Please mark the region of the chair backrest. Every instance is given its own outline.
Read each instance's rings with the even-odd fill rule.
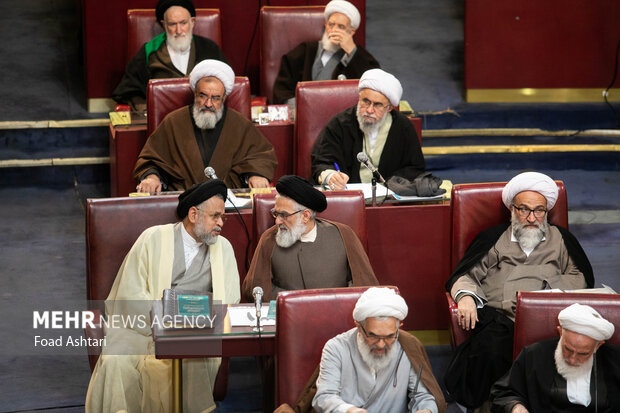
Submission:
[[[137,53],[144,43],[148,42],[154,37],[158,35],[164,31],[161,25],[156,20],[155,13],[155,9],[129,9],[127,12],[127,63]],[[216,43],[221,49],[222,43],[220,9],[196,9],[196,19],[193,33],[210,39]]]
[[[179,108],[194,103],[194,94],[190,86],[188,78],[176,78],[174,79],[150,79],[147,88],[147,133],[148,137],[152,133],[167,114]],[[226,102],[227,107],[234,109],[250,120],[250,86],[248,77],[241,77],[237,76],[231,94],[227,97]]]
[[[332,117],[346,109],[357,104],[359,98],[357,89],[359,80],[337,80],[306,82],[299,82],[296,91],[296,119],[294,137],[294,149],[295,159],[294,164],[295,174],[308,179],[311,173],[311,161],[310,154],[320,132],[327,124]]]
[[[366,213],[363,193],[360,191],[330,191],[325,193],[328,205],[326,210],[317,214],[317,217],[343,223],[351,227],[360,240],[367,254],[368,252],[368,239],[366,221]],[[253,238],[257,244],[262,233],[274,225],[275,223],[270,211],[275,206],[275,193],[269,194],[258,194],[254,196],[253,205]]]
[[[515,359],[524,347],[539,341],[559,336],[556,328],[559,324],[557,318],[560,311],[574,303],[578,303],[591,306],[598,311],[601,315],[615,326],[615,333],[608,342],[615,345],[620,345],[620,295],[615,294],[581,293],[556,293],[534,292],[518,292],[517,299],[514,338],[513,355]]]
[[[467,248],[475,236],[483,230],[510,221],[510,212],[503,203],[501,197],[502,190],[506,182],[490,183],[458,184],[453,186],[451,195],[452,205],[452,249],[451,260],[453,269],[463,256]],[[556,181],[559,191],[558,199],[553,209],[548,212],[548,223],[568,228],[568,221],[567,198],[565,187],[562,181]]]
[[[301,43],[307,41],[320,40],[324,29],[324,6],[301,6],[279,7],[265,6],[261,8],[260,19],[260,94],[271,101],[273,94],[273,86],[279,71],[282,56],[287,53]]]
[[[277,299],[276,320],[277,327],[276,336],[276,371],[277,377],[276,394],[277,405],[284,403],[293,404],[315,369],[319,365],[323,348],[326,342],[337,335],[354,327],[352,312],[359,297],[368,287],[353,287],[347,288],[316,289],[280,292]]]
[[[152,196],[154,197],[88,199],[86,205],[86,234],[87,300],[102,300],[106,299],[123,260],[140,234],[147,228],[155,225],[176,222],[175,210],[179,199],[175,196]]]

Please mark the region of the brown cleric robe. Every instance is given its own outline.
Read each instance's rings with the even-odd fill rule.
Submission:
[[[217,176],[230,188],[238,188],[244,186],[243,175],[259,175],[272,180],[277,163],[275,152],[271,144],[252,123],[235,110],[227,108],[224,115],[222,128],[208,165],[203,161],[194,130],[194,125],[191,115],[191,106],[186,106],[169,113],[150,136],[140,154],[134,170],[134,177],[138,182],[148,170],[156,169],[169,190],[186,190],[194,184],[200,183],[206,180],[204,170],[207,165],[213,167]]]
[[[272,289],[272,257],[277,247],[275,237],[278,227],[274,225],[263,234],[256,249],[249,271],[243,283],[242,291],[248,301],[252,301],[252,291],[254,287],[259,286],[264,290],[263,300],[269,300],[276,299]],[[362,245],[356,234],[349,226],[335,222],[317,219],[319,226],[317,230],[317,242],[320,238],[321,226],[326,223],[335,225],[341,237],[353,286],[374,286],[379,285],[371,265]],[[336,287],[331,280],[324,280],[326,284],[322,284],[314,282],[305,288],[319,288]],[[344,287],[348,286],[347,277],[348,273],[344,273],[340,278]],[[316,257],[316,261],[324,265],[325,261],[324,257]],[[323,279],[323,273],[334,273],[323,269],[322,273],[316,277]],[[304,279],[309,280],[307,272]]]

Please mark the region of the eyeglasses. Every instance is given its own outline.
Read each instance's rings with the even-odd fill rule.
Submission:
[[[547,210],[543,208],[539,208],[533,209],[533,210],[527,207],[519,207],[513,204],[512,206],[515,208],[518,214],[521,218],[525,218],[529,216],[531,212],[532,213],[533,213],[536,218],[540,218],[544,217],[547,212]]]
[[[201,100],[205,103],[207,103],[210,99],[213,104],[219,104],[222,100],[222,96],[218,95],[210,96],[208,96],[202,93],[197,93],[196,98]]]
[[[285,212],[280,212],[275,210],[273,207],[270,211],[271,214],[274,219],[281,218],[282,220],[286,220],[289,217],[303,211],[303,209],[291,213]]]
[[[359,105],[364,108],[368,107],[373,106],[375,110],[381,111],[387,108],[389,105],[385,103],[379,102],[373,102],[366,98],[363,98],[359,100]]]
[[[398,338],[398,329],[396,332],[389,335],[384,336],[380,336],[376,335],[373,333],[367,333],[362,324],[360,322],[359,326],[364,334],[371,344],[377,343],[378,342],[382,340],[386,343],[388,343],[392,342],[396,339]]]
[[[225,213],[217,212],[212,214],[207,213],[206,215],[213,220],[217,222],[217,221],[221,219],[224,224],[227,221],[228,217]],[[204,210],[200,208],[198,208],[196,209],[202,212]]]

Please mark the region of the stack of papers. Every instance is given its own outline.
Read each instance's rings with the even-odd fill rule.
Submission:
[[[252,304],[245,306],[228,306],[228,314],[230,321],[232,327],[239,326],[248,326],[252,327],[257,326],[256,311],[256,307]],[[261,311],[261,318],[260,322],[262,326],[273,325],[277,324],[275,318],[268,318],[269,310],[269,306],[262,306]]]

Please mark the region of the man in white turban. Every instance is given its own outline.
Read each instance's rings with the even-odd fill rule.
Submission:
[[[511,221],[483,231],[474,239],[445,286],[458,305],[459,324],[465,330],[472,330],[472,336],[456,350],[453,363],[446,377],[447,388],[461,404],[474,408],[479,406],[488,399],[491,385],[509,369],[512,359],[513,325],[516,306],[516,292],[556,288],[566,290],[593,287],[594,280],[591,266],[588,259],[576,238],[567,229],[547,223],[548,211],[554,207],[558,196],[558,186],[549,176],[536,172],[526,172],[513,177],[503,189],[502,200],[511,213]],[[469,366],[461,364],[464,360],[468,360]]]
[[[333,190],[343,190],[348,182],[357,183],[361,182],[370,183],[372,179],[372,173],[358,161],[357,156],[362,151],[387,181],[394,175],[412,181],[425,171],[425,163],[418,136],[410,120],[395,109],[398,105],[404,90],[396,77],[380,69],[370,69],[363,74],[358,84],[359,96],[358,103],[333,117],[320,133],[311,153],[312,178],[315,182]]]
[[[279,72],[274,84],[272,102],[278,104],[287,103],[294,107],[296,86],[298,81],[348,79],[358,79],[366,70],[379,67],[379,63],[365,48],[355,43],[353,36],[361,21],[360,13],[353,4],[344,0],[333,0],[325,6],[325,29],[321,40],[304,42],[300,44],[282,57]]]
[[[525,348],[516,359],[509,372],[494,385],[491,392],[492,411],[509,413],[560,412],[594,411],[603,412],[620,412],[620,347],[604,343],[614,335],[614,325],[605,319],[592,307],[575,303],[558,313],[559,325],[557,329],[561,337],[539,342]]]
[[[204,170],[209,166],[213,168],[217,177],[221,179],[231,188],[239,188],[245,186],[252,188],[268,187],[274,173],[277,161],[273,146],[248,119],[233,109],[225,107],[225,103],[233,88],[235,75],[231,67],[219,60],[204,60],[194,67],[190,75],[190,85],[194,93],[194,105],[185,106],[168,114],[150,136],[140,154],[134,170],[134,178],[139,182],[137,192],[159,193],[163,190],[185,190],[195,184],[207,180]]]
[[[287,405],[281,406],[275,413],[300,412],[311,406],[317,413],[328,412],[368,413],[391,412],[445,412],[447,407],[441,390],[433,374],[424,348],[418,339],[399,328],[408,312],[408,308],[403,298],[390,287],[371,287],[360,296],[353,311],[353,317],[356,327],[329,340],[324,346],[317,378],[315,373],[297,401],[294,411]],[[316,389],[312,388],[316,381]]]
[[[192,0],[159,0],[156,7],[155,16],[158,23],[163,27],[164,31],[143,45],[127,65],[125,74],[112,94],[113,99],[117,102],[123,104],[128,104],[136,111],[146,111],[146,90],[149,79],[177,78],[186,77],[197,63],[206,59],[215,59],[227,62],[225,55],[217,44],[208,38],[193,34],[196,13]]]

